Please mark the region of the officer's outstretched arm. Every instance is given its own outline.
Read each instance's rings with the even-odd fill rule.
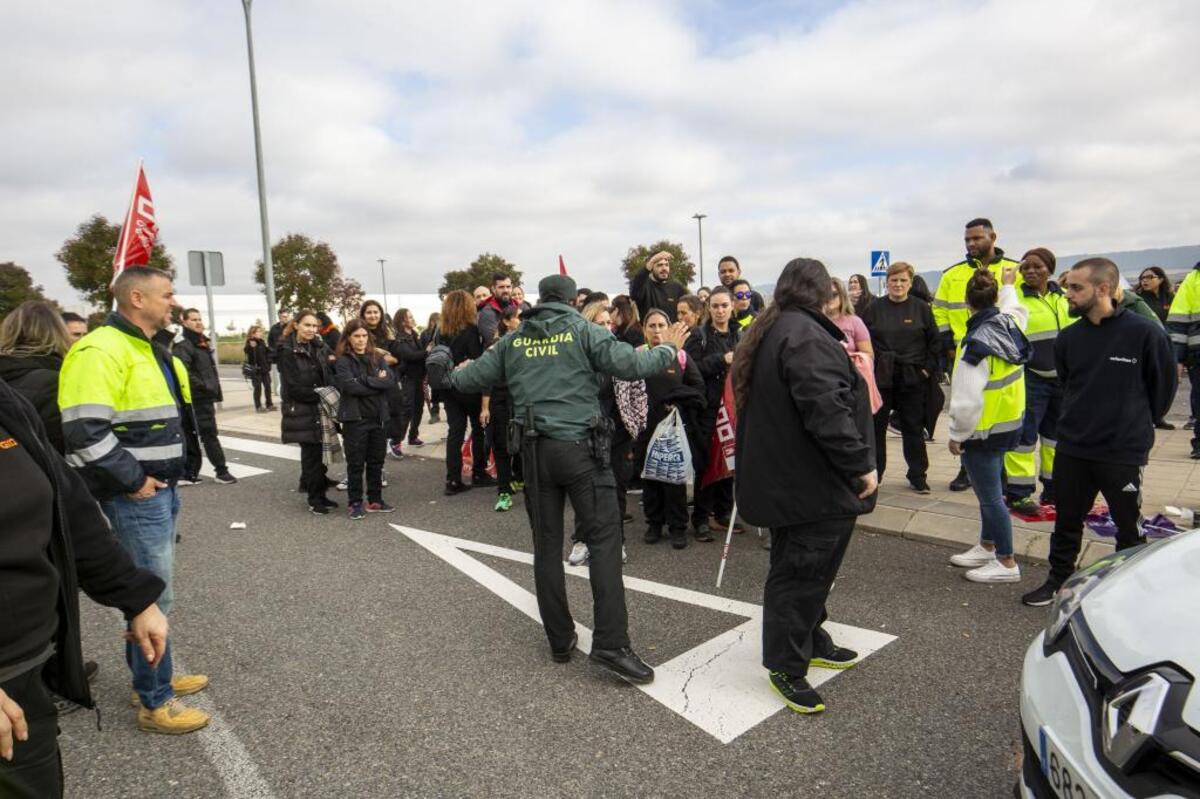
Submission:
[[[625,380],[635,380],[655,375],[664,371],[675,357],[675,350],[669,346],[661,345],[645,350],[636,350],[630,345],[615,338],[611,332],[594,325],[588,324],[584,333],[588,356],[594,369],[600,372]]]
[[[503,362],[499,351],[500,345],[490,348],[478,359],[468,364],[458,367],[450,375],[451,385],[457,390],[464,393],[482,393],[505,381]]]

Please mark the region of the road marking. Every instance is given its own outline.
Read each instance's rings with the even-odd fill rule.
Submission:
[[[761,665],[761,606],[626,575],[624,583],[627,589],[747,618],[745,622],[656,667],[655,682],[637,688],[726,745],[786,706],[771,689]],[[535,595],[469,554],[470,552],[532,565],[533,554],[393,524],[399,532],[475,580],[533,620],[541,623]],[[827,621],[826,628],[840,644],[857,650],[863,660],[895,639],[894,635]],[[815,688],[842,672],[813,668],[807,678]],[[580,651],[589,652],[591,647],[592,631],[576,621]],[[565,565],[566,573],[588,579],[588,568]]]
[[[235,462],[228,462],[227,466],[230,473],[235,477],[239,479],[270,473],[270,470]],[[200,475],[210,478],[215,478],[215,470],[206,459],[202,465],[200,471]]]
[[[237,451],[263,455],[294,461],[300,461],[300,451],[297,445],[282,444],[225,435],[220,435],[219,440],[223,448]]]

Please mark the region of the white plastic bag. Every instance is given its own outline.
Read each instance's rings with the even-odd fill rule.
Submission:
[[[651,438],[646,452],[645,463],[641,478],[669,484],[683,485],[691,481],[693,476],[693,467],[691,454],[683,423],[678,409],[672,408],[671,412],[658,424]]]

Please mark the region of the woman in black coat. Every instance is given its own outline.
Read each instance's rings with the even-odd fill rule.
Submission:
[[[858,516],[874,509],[878,482],[875,470],[872,417],[868,389],[842,345],[844,334],[821,312],[831,293],[831,279],[823,264],[813,259],[795,259],[786,265],[775,287],[774,301],[746,332],[736,351],[732,368],[737,410],[737,500],[740,514],[748,523],[771,529],[770,567],[765,586],[763,610],[763,662],[774,690],[797,712],[812,713],[825,710],[822,699],[805,679],[809,667],[846,668],[858,658],[856,652],[837,646],[821,626],[826,619],[825,602],[839,568]]]
[[[488,456],[484,426],[481,421],[482,395],[465,393],[449,388],[443,395],[449,429],[446,444],[446,495],[456,494],[473,487],[496,485],[496,481],[488,475],[486,469]],[[468,292],[459,290],[451,292],[444,298],[440,328],[434,342],[450,346],[455,366],[466,360],[477,360],[485,350],[482,335],[476,323],[477,312],[474,300]],[[473,479],[471,485],[462,481],[463,460],[461,451],[468,420],[471,424]]]
[[[379,353],[366,323],[360,319],[350,320],[343,332],[334,369],[336,384],[340,394],[338,420],[341,424],[347,464],[347,482],[349,513],[352,520],[362,519],[367,512],[391,512],[395,509],[382,499],[382,469],[387,447],[386,427],[389,419],[389,396],[395,387],[395,377]],[[364,467],[366,472],[367,502],[363,504],[363,479]]]
[[[269,374],[270,366],[270,358],[267,344],[264,340],[262,326],[254,325],[249,329],[243,349],[245,357],[245,363],[249,370],[248,376],[252,383],[253,395],[256,412],[264,411],[262,400],[265,390],[265,410],[269,411],[274,409],[271,392],[271,383]]]
[[[401,308],[395,313],[393,321],[394,337],[389,345],[389,350],[397,361],[395,369],[400,381],[401,393],[401,413],[398,432],[400,438],[406,438],[409,447],[420,447],[424,443],[419,436],[419,429],[423,414],[424,402],[425,359],[429,342],[422,344],[416,330],[414,317],[408,309]]]
[[[325,515],[338,504],[326,497],[328,482],[323,456],[323,441],[317,388],[332,385],[331,362],[332,354],[319,335],[320,321],[313,311],[300,311],[286,329],[278,351],[278,365],[281,382],[281,438],[284,443],[298,443],[301,451],[301,485],[307,496],[310,511],[319,515]]]
[[[45,427],[50,442],[60,454],[64,453],[61,415],[57,399],[59,375],[65,356],[71,345],[70,336],[58,312],[45,301],[26,301],[9,313],[0,324],[0,377],[24,396],[36,409]]]
[[[670,413],[672,407],[680,406],[681,415],[685,416],[685,432],[698,443],[699,431],[687,425],[689,420],[696,421],[704,412],[704,383],[696,363],[684,353],[662,373],[645,379],[648,410],[646,428],[638,439],[636,463],[644,463],[648,447],[657,427]],[[663,527],[667,527],[673,548],[682,549],[686,547],[688,521],[686,484],[666,483],[651,479],[643,479],[643,503],[647,526],[643,541],[653,545],[662,539]],[[662,344],[671,324],[666,313],[658,309],[651,309],[645,317],[644,326],[650,347]],[[694,461],[704,457],[691,446]],[[703,467],[694,463],[697,473]],[[684,405],[690,406],[686,415]]]

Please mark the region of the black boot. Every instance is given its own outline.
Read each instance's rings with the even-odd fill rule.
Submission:
[[[654,671],[629,647],[623,647],[619,649],[610,650],[593,648],[589,656],[590,660],[629,682],[637,684],[647,684],[653,681]]]
[[[958,475],[953,479],[949,485],[949,491],[961,492],[971,488],[971,481],[964,467],[960,467]]]

